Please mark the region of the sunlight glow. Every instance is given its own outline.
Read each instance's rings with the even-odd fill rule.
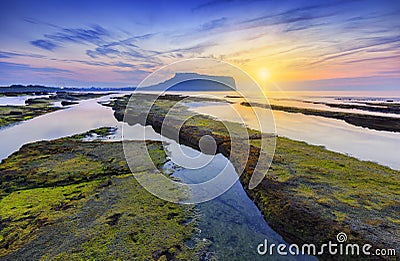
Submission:
[[[270,76],[270,71],[268,69],[264,68],[263,68],[259,70],[258,75],[259,80],[264,81],[265,81],[269,79],[271,75]]]

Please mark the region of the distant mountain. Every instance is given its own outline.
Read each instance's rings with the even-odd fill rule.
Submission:
[[[158,84],[151,86],[143,87],[139,88],[148,91],[166,90],[171,91],[231,91],[236,89],[235,81],[234,78],[227,76],[215,76],[205,75],[194,73],[176,73],[172,78]]]
[[[137,88],[133,87],[113,88],[112,87],[108,88],[93,87],[87,88],[65,87],[67,88],[59,87],[50,87],[38,85],[10,85],[12,86],[4,87],[0,87],[0,93],[42,93],[65,92],[97,92],[102,91],[106,92],[119,91],[133,91]]]
[[[60,90],[60,88],[54,87],[49,87],[38,85],[26,85],[28,86],[20,85],[10,85],[12,86],[4,87],[0,87],[0,93],[46,93],[55,92]]]
[[[194,73],[176,73],[172,78],[155,85],[146,87],[141,87],[140,90],[147,91],[169,90],[170,91],[231,91],[237,88],[236,87],[234,78],[227,76],[217,76],[205,75]],[[0,93],[7,93],[11,94],[16,93],[22,94],[24,93],[28,94],[32,93],[39,94],[44,94],[58,92],[95,92],[132,91],[136,90],[136,87],[129,87],[115,88],[111,87],[107,88],[95,87],[86,88],[68,87],[63,88],[61,87],[51,87],[39,85],[22,85],[18,84],[5,87],[0,87]]]

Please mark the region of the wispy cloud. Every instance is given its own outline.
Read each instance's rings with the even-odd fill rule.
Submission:
[[[365,38],[361,38],[355,39],[345,43],[343,48],[341,48],[340,52],[330,52],[326,54],[321,58],[309,64],[311,65],[315,65],[319,64],[342,57],[353,55],[358,53],[371,51],[374,52],[392,51],[397,49],[395,48],[400,46],[400,35],[392,35],[388,36],[376,37]],[[380,56],[376,58],[356,59],[345,62],[349,63],[365,61],[379,59],[383,56]]]
[[[400,55],[393,55],[389,56],[384,56],[369,58],[360,59],[356,59],[344,62],[350,64],[355,63],[359,63],[369,61],[376,61],[387,60],[400,61]],[[398,62],[398,63],[400,67],[400,62]]]
[[[45,50],[52,51],[58,47],[60,47],[59,46],[51,41],[47,40],[39,39],[41,40],[37,40],[31,41],[29,42],[34,46]]]
[[[94,25],[89,28],[65,28],[60,32],[53,34],[44,34],[45,37],[54,41],[62,42],[85,43],[93,43],[98,44],[104,42],[103,37],[110,36],[111,33],[107,30],[99,25]]]
[[[0,51],[0,58],[10,58],[20,56],[22,56],[18,53],[12,52],[8,52]]]
[[[39,67],[31,66],[27,64],[16,63],[4,62],[0,62],[0,68],[3,70],[11,70],[18,69],[19,71],[23,70],[27,71],[43,73],[72,73],[72,71],[64,69],[57,68],[51,67]]]
[[[226,5],[226,4],[234,2],[234,0],[214,0],[195,6],[197,7],[192,8],[192,12],[198,11],[202,9],[210,8],[214,7],[218,5]]]
[[[85,44],[90,43],[99,45],[104,43],[107,41],[103,38],[110,36],[111,34],[109,31],[99,25],[94,25],[88,28],[62,28],[56,25],[51,24],[29,18],[24,18],[25,21],[36,24],[44,24],[59,29],[59,31],[55,33],[51,34],[43,34],[44,39],[33,40],[29,42],[34,46],[40,48],[44,50],[53,51],[59,47],[63,46],[62,43],[76,43]]]
[[[62,27],[56,25],[55,24],[43,21],[41,21],[41,20],[30,17],[24,17],[23,20],[28,23],[38,25],[44,25],[59,29]]]
[[[136,1],[129,1],[121,7],[100,2],[95,5],[82,6],[92,9],[78,8],[72,4],[77,15],[72,17],[70,8],[61,9],[62,4],[53,5],[51,18],[39,12],[20,12],[23,21],[18,18],[12,18],[19,21],[9,28],[3,46],[0,50],[0,61],[41,65],[53,65],[59,68],[71,68],[81,80],[116,79],[123,76],[128,78],[135,72],[147,73],[161,66],[178,60],[195,57],[212,57],[225,60],[241,66],[250,73],[256,75],[257,68],[264,66],[269,68],[273,78],[296,80],[365,75],[372,75],[381,71],[389,71],[398,64],[400,43],[399,4],[393,5],[372,2],[335,0],[322,1],[220,0],[203,0],[196,2],[169,3],[161,6],[136,4]],[[1,66],[18,70],[45,73],[46,69],[21,65],[4,64]],[[38,9],[45,9],[52,6],[37,3]],[[67,74],[65,71],[53,71],[54,76]],[[22,30],[19,37],[14,36],[14,30]],[[110,17],[102,17],[107,9]],[[35,47],[26,49],[26,42]],[[96,25],[91,23],[95,17]],[[40,56],[34,52],[46,54]]]
[[[287,27],[286,31],[291,31],[302,30],[308,28],[325,24],[324,20],[328,18],[336,15],[336,13],[328,9],[328,5],[312,5],[299,8],[295,8],[273,14],[269,13],[265,15],[254,18],[244,20],[239,23],[240,28],[254,28],[267,26],[286,25]],[[314,9],[320,9],[317,11]]]
[[[0,58],[5,58],[22,57],[26,57],[39,58],[43,58],[45,57],[44,55],[29,53],[31,54],[26,53],[22,53],[10,51],[0,51]]]
[[[226,17],[222,17],[222,18],[212,20],[208,22],[201,25],[200,28],[201,31],[208,31],[212,30],[216,28],[219,28],[226,24],[226,23],[228,19]]]
[[[160,53],[160,52],[153,51],[140,48],[125,46],[126,45],[120,46],[106,47],[109,45],[104,45],[106,46],[101,46],[94,49],[86,50],[86,53],[89,57],[94,58],[104,57],[113,58],[133,58],[137,60],[146,60],[150,61],[157,62],[154,57],[156,55]]]

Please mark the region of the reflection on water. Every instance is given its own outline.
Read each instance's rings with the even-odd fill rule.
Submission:
[[[316,145],[322,145],[330,150],[347,154],[363,160],[373,161],[390,167],[396,169],[400,169],[400,163],[398,151],[400,144],[400,133],[396,133],[383,131],[377,131],[351,125],[339,120],[307,115],[273,111],[274,115],[277,135],[284,136],[296,140],[301,140]],[[248,127],[258,129],[257,120],[252,110],[262,113],[263,108],[249,108],[236,103],[230,105],[222,103],[218,105],[206,103],[203,103],[204,107],[198,104],[190,110],[200,113],[209,115],[223,120],[240,122],[237,115],[232,113],[232,108],[238,111],[242,115]],[[264,132],[273,132],[273,126]]]
[[[88,101],[82,101],[79,105],[63,110],[58,111],[44,115],[35,118],[7,128],[0,129],[0,159],[3,159],[18,149],[26,143],[42,140],[49,140],[84,132],[88,130],[105,126],[117,126],[117,121],[112,117],[112,109],[99,105],[96,100],[90,100]],[[107,114],[107,118],[103,116]]]
[[[35,95],[37,96],[31,95],[23,95],[21,96],[10,96],[0,97],[0,106],[6,105],[21,106],[26,106],[25,101],[32,98],[36,99],[37,98],[46,98],[50,96],[48,95]]]
[[[389,117],[400,118],[400,114],[377,112],[357,109],[350,109],[336,108],[330,107],[324,104],[316,104],[306,101],[312,101],[319,100],[316,102],[323,102],[320,100],[325,100],[324,102],[330,103],[341,104],[350,104],[350,103],[337,100],[333,98],[305,98],[301,100],[291,100],[271,99],[270,102],[271,104],[276,105],[301,108],[314,109],[328,111],[339,112],[352,113],[370,115]],[[361,104],[356,104],[359,105]]]
[[[266,238],[270,244],[286,244],[281,236],[272,230],[265,221],[261,213],[254,204],[248,197],[239,181],[237,181],[232,187],[223,194],[213,200],[203,203],[197,205],[202,217],[199,221],[201,230],[200,235],[201,239],[211,240],[212,244],[209,250],[212,253],[220,260],[316,260],[316,258],[300,256],[295,257],[291,256],[259,256],[256,250],[259,243],[263,243]],[[234,176],[237,175],[232,164],[223,155],[217,154],[206,167],[199,169],[189,169],[179,168],[175,171],[174,176],[179,178],[184,182],[188,184],[199,183],[204,182],[212,178],[225,168]],[[182,146],[183,150],[185,154],[191,154],[194,150],[186,146]]]

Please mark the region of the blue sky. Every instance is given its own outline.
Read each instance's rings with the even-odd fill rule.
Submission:
[[[217,0],[208,1],[1,1],[0,6],[0,25],[1,35],[0,58],[0,86],[16,83],[29,84],[42,84],[54,86],[134,86],[150,73],[166,64],[188,58],[205,57],[220,59],[238,66],[257,79],[259,69],[268,70],[271,80],[294,89],[310,88],[315,89],[355,89],[400,90],[400,1],[249,1]]]

